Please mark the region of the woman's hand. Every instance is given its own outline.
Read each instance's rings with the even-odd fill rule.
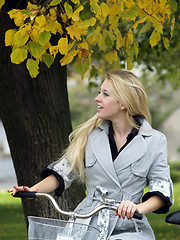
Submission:
[[[137,206],[137,205],[130,201],[129,200],[125,201],[123,200],[120,204],[116,212],[115,211],[115,216],[119,216],[119,219],[121,216],[124,220],[125,216],[126,216],[128,220],[132,218],[134,214],[135,210],[137,212],[139,212],[139,210]]]
[[[9,194],[10,192],[13,197],[17,192],[22,191],[29,191],[38,192],[38,189],[34,189],[30,188],[27,186],[14,186],[13,188],[8,190]]]

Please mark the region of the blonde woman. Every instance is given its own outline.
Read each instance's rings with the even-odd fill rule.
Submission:
[[[121,69],[108,73],[100,89],[99,95],[94,99],[97,103],[97,114],[76,129],[70,136],[70,142],[69,146],[65,151],[63,157],[43,170],[42,175],[45,179],[31,187],[15,187],[8,191],[14,194],[18,191],[36,191],[49,193],[55,190],[57,195],[60,196],[64,190],[68,188],[76,177],[82,181],[86,180],[87,196],[78,206],[76,211],[82,213],[90,212],[98,203],[98,192],[95,186],[99,185],[106,190],[108,198],[112,198],[120,202],[117,212],[113,213],[108,209],[103,220],[102,213],[89,219],[89,223],[100,228],[104,235],[104,239],[139,240],[150,240],[155,239],[153,232],[144,214],[143,219],[144,220],[136,220],[132,218],[135,211],[145,214],[150,212],[159,213],[167,213],[171,204],[171,191],[172,185],[169,168],[167,164],[167,154],[166,137],[160,132],[151,128],[151,118],[148,107],[146,94],[141,82],[132,72]],[[149,192],[143,195],[143,189],[148,183],[149,187]],[[106,227],[101,227],[104,220]]]

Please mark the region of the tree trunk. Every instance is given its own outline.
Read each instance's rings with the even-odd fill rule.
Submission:
[[[40,173],[41,169],[59,158],[61,152],[67,144],[68,136],[72,129],[71,124],[68,100],[67,87],[66,81],[67,77],[66,67],[60,67],[58,58],[49,69],[43,64],[40,65],[40,73],[36,79],[31,79],[24,63],[17,65],[10,63],[10,48],[4,47],[4,35],[7,30],[14,27],[12,22],[6,13],[0,11],[0,117],[5,129],[18,181],[18,185],[24,185],[31,186],[40,180]],[[31,215],[60,218],[50,206],[46,200],[23,200],[23,205],[25,216]],[[65,192],[59,200],[60,206],[65,209],[73,209],[84,196],[84,188],[76,184]]]

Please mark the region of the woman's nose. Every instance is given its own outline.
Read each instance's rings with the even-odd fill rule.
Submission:
[[[100,93],[95,97],[95,101],[98,102],[100,101]]]

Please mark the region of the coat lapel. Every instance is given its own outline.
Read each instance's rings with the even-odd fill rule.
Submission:
[[[93,138],[91,142],[92,150],[98,162],[99,162],[103,169],[116,184],[120,187],[120,184],[113,164],[111,152],[110,148],[109,141],[107,134],[103,131],[97,135]]]
[[[141,135],[136,135],[131,142],[121,151],[117,157],[114,162],[115,168],[118,172],[130,165],[134,162],[135,162],[142,157],[146,153],[147,149],[147,145],[144,139]]]
[[[147,144],[145,138],[146,137],[150,136],[152,133],[152,129],[148,122],[145,120],[144,120],[140,128],[138,135],[134,137],[132,141],[120,152],[114,163],[115,167],[115,168],[118,172],[135,162],[142,157],[143,157],[147,150]]]

